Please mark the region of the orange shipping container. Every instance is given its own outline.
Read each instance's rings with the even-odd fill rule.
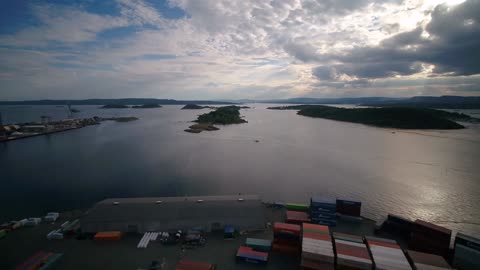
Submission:
[[[97,240],[120,240],[122,237],[122,233],[118,231],[108,231],[106,232],[99,232],[95,234],[94,239]]]

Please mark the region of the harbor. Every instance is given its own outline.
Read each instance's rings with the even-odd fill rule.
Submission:
[[[141,198],[108,199],[98,203],[92,208],[61,213],[49,212],[44,218],[31,218],[2,225],[3,236],[0,240],[0,253],[4,255],[0,261],[1,269],[178,269],[409,269],[429,269],[424,264],[429,264],[436,269],[458,269],[463,270],[478,269],[479,239],[459,233],[454,236],[451,230],[420,220],[413,221],[391,214],[383,220],[376,221],[361,217],[361,202],[314,197],[307,204],[297,203],[261,202],[256,195]],[[224,211],[244,208],[246,221],[232,220],[236,212],[228,214]],[[117,214],[132,208],[132,204],[136,214],[125,214],[121,220]],[[187,205],[199,214],[186,215]],[[318,212],[326,210],[323,215],[334,214],[323,220]],[[148,201],[152,207],[164,207],[155,211],[150,207],[145,207]],[[169,213],[168,222],[162,221],[164,213]],[[109,214],[106,209],[119,212]],[[258,221],[249,218],[260,218],[261,228]]]
[[[108,120],[120,122],[127,122],[137,120],[135,117],[116,117],[104,118],[95,116],[90,118],[80,118],[78,119],[74,118],[55,121],[50,121],[48,117],[42,117],[42,122],[34,122],[10,124],[4,125],[0,122],[0,142],[5,142],[33,137],[46,135],[78,129],[93,125],[97,125],[104,121],[108,121]]]

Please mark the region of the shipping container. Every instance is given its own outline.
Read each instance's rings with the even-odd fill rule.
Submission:
[[[300,244],[299,242],[293,243],[286,243],[275,240],[272,245],[272,251],[278,253],[280,253],[284,255],[293,255],[295,256],[299,254],[301,250]]]
[[[452,234],[451,230],[428,222],[420,220],[417,219],[414,223],[413,233],[417,233],[419,235],[423,235],[426,237],[431,237],[436,239],[437,240],[442,240],[450,242],[451,234]]]
[[[458,244],[480,251],[480,239],[469,236],[462,233],[457,233],[457,236],[456,234],[454,245]]]
[[[120,240],[122,237],[122,233],[118,231],[108,231],[106,232],[99,232],[95,234],[94,239],[95,240]]]
[[[408,248],[412,250],[423,252],[436,254],[444,257],[448,256],[450,243],[450,239],[448,239],[422,234],[424,233],[413,232],[408,244]]]
[[[333,234],[334,239],[336,239],[353,242],[358,243],[364,243],[363,238],[362,236],[347,234],[335,232]]]
[[[409,261],[411,265],[414,270],[429,270],[433,269],[438,270],[448,270],[452,269],[445,259],[442,257],[437,255],[407,250],[406,253]]]
[[[258,251],[262,251],[267,252],[271,250],[271,244],[272,246],[271,240],[260,239],[252,238],[247,238],[246,241],[246,246],[251,247],[253,250]]]
[[[361,202],[345,200],[341,200],[337,199],[336,202],[336,209],[337,213],[339,213],[343,215],[351,216],[360,217],[361,213],[361,207],[362,203]]]
[[[268,261],[268,253],[264,252],[254,251],[252,248],[248,247],[241,246],[238,250],[236,256],[237,262],[246,262],[258,264],[266,264]]]
[[[287,210],[286,213],[286,221],[287,223],[296,224],[300,225],[305,222],[310,222],[310,219],[307,213],[305,212],[295,211],[291,211]]]
[[[384,239],[372,237],[365,237],[368,249],[375,267],[375,269],[382,270],[410,270],[412,269],[405,255],[401,249],[394,240]]]
[[[319,196],[310,198],[310,215],[311,223],[329,226],[336,226],[337,212],[337,205],[335,199],[321,197],[317,197]]]
[[[193,261],[185,259],[181,259],[177,264],[175,269],[178,270],[215,270],[216,268],[216,266],[212,264],[200,262]]]
[[[369,270],[373,268],[373,263],[369,254],[367,247],[364,243],[360,243],[341,240],[339,239],[335,239],[335,245],[336,263],[337,269],[348,269]]]
[[[308,212],[309,208],[308,205],[304,204],[291,203],[287,203],[286,205],[285,203],[285,208],[288,210],[294,211],[307,212]]]
[[[306,258],[302,258],[301,261],[301,266],[302,266],[304,270],[334,270],[335,268],[334,264],[327,262],[323,262],[315,260],[311,260]]]
[[[301,229],[301,228],[299,225],[276,222],[275,221],[273,228],[274,233],[284,233],[289,234],[300,235]]]
[[[315,269],[333,269],[335,261],[334,249],[333,248],[332,240],[328,226],[326,226],[315,224],[303,223],[302,246],[302,267],[306,268]]]
[[[463,245],[458,243],[455,247],[453,263],[454,267],[459,269],[462,270],[476,270],[480,269],[480,251]]]

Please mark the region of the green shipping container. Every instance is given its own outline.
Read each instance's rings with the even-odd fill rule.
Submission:
[[[305,204],[299,204],[291,203],[287,203],[285,206],[286,209],[288,210],[304,212],[308,212],[309,208],[309,206]]]
[[[2,230],[4,229],[0,230],[0,239],[1,239],[5,237],[7,233],[6,230]]]
[[[246,246],[250,247],[256,251],[268,252],[271,248],[271,242],[270,240],[260,239],[251,238],[247,238],[246,241]]]

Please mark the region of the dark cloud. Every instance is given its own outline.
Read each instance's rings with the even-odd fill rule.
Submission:
[[[321,80],[328,80],[337,79],[331,76],[333,70],[339,75],[343,74],[361,79],[389,78],[398,75],[408,75],[415,74],[425,69],[422,63],[435,65],[432,75],[462,76],[480,74],[480,67],[479,63],[480,55],[480,0],[471,0],[457,6],[449,7],[444,5],[438,6],[431,13],[431,20],[424,29],[420,27],[408,32],[401,33],[383,41],[377,47],[357,47],[344,54],[314,56],[313,59],[325,59],[342,63],[333,65],[328,68],[324,66],[315,68],[312,73]],[[421,34],[425,31],[429,33],[428,37]],[[308,56],[305,52],[302,57]]]
[[[303,8],[310,11],[314,13],[316,12],[334,14],[340,15],[344,15],[355,10],[363,8],[372,3],[395,3],[399,4],[404,0],[306,0],[301,3]]]

